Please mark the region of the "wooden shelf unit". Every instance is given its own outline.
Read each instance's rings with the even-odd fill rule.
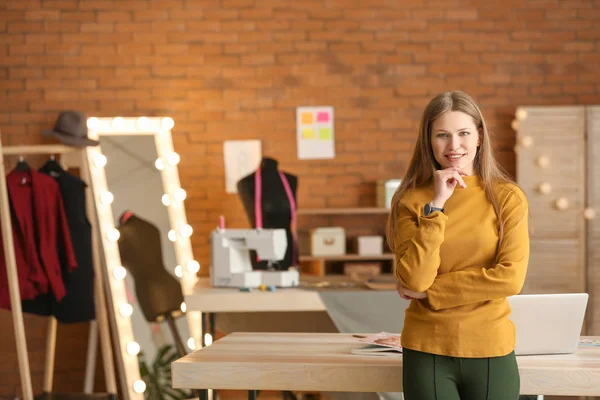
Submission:
[[[298,209],[297,214],[300,215],[349,215],[372,214],[388,214],[390,210],[386,208],[372,207],[365,207],[363,208],[324,208],[302,209]]]
[[[301,255],[299,256],[300,261],[359,261],[363,260],[367,261],[372,260],[394,260],[394,254],[390,253],[385,253],[380,255],[366,255],[352,254],[348,254],[337,256],[323,256]]]
[[[309,275],[323,276],[334,275],[340,275],[341,267],[340,263],[351,262],[375,262],[379,261],[386,263],[394,260],[394,254],[390,253],[385,253],[377,255],[363,255],[353,253],[336,256],[313,256],[309,254],[300,255],[299,259],[302,273]],[[311,217],[330,217],[337,218],[352,217],[364,215],[371,215],[374,219],[378,216],[385,217],[391,211],[387,208],[377,207],[347,207],[337,208],[333,207],[331,208],[311,208],[299,209],[297,212],[298,216]],[[386,273],[386,268],[382,268],[382,273]],[[343,226],[343,222],[339,225]],[[334,274],[332,270],[336,271]]]

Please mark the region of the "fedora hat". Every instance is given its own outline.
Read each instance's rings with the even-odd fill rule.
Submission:
[[[52,130],[47,130],[42,132],[43,136],[53,136],[65,144],[76,147],[95,146],[99,144],[99,142],[88,138],[87,119],[83,113],[78,111],[62,111],[59,115]]]

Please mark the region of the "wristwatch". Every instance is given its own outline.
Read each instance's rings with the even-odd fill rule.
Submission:
[[[430,204],[431,203],[426,203],[424,206],[423,211],[423,215],[426,216],[430,215],[432,212],[437,211],[441,211],[442,213],[444,212],[444,208],[435,207]]]

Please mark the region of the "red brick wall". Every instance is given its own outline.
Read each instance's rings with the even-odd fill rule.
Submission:
[[[174,146],[181,155],[180,176],[187,193],[188,220],[195,229],[193,240],[195,254],[206,273],[208,262],[208,235],[222,213],[227,216],[229,226],[248,226],[238,197],[225,194],[222,148],[226,139],[262,139],[263,153],[279,159],[283,169],[300,176],[299,207],[371,205],[374,201],[374,180],[401,176],[406,168],[421,112],[430,96],[448,89],[463,89],[479,100],[495,135],[498,156],[509,171],[514,172],[514,133],[509,126],[516,106],[527,104],[600,104],[600,2],[596,0],[543,0],[487,2],[470,0],[322,0],[84,0],[8,0],[0,15],[0,127],[4,144],[40,143],[40,131],[51,126],[58,112],[72,107],[93,116],[169,115],[175,119]],[[336,159],[325,161],[297,161],[295,138],[295,106],[328,105],[335,106]],[[0,395],[12,393],[0,373]]]

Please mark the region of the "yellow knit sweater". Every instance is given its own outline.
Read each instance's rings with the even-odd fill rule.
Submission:
[[[507,183],[497,184],[495,190],[504,224],[504,236],[500,246],[496,214],[484,191],[479,176],[464,177],[467,188],[457,187],[445,206],[445,213],[435,212],[425,218],[422,213],[424,204],[433,199],[433,186],[424,187],[405,193],[398,206],[395,275],[406,287],[417,292],[427,292],[429,298],[422,300],[413,300],[406,311],[401,340],[403,346],[409,349],[447,356],[476,358],[502,356],[510,353],[515,347],[515,327],[509,318],[511,310],[506,297],[519,293],[524,283],[529,256],[528,206],[526,197],[517,186]]]

